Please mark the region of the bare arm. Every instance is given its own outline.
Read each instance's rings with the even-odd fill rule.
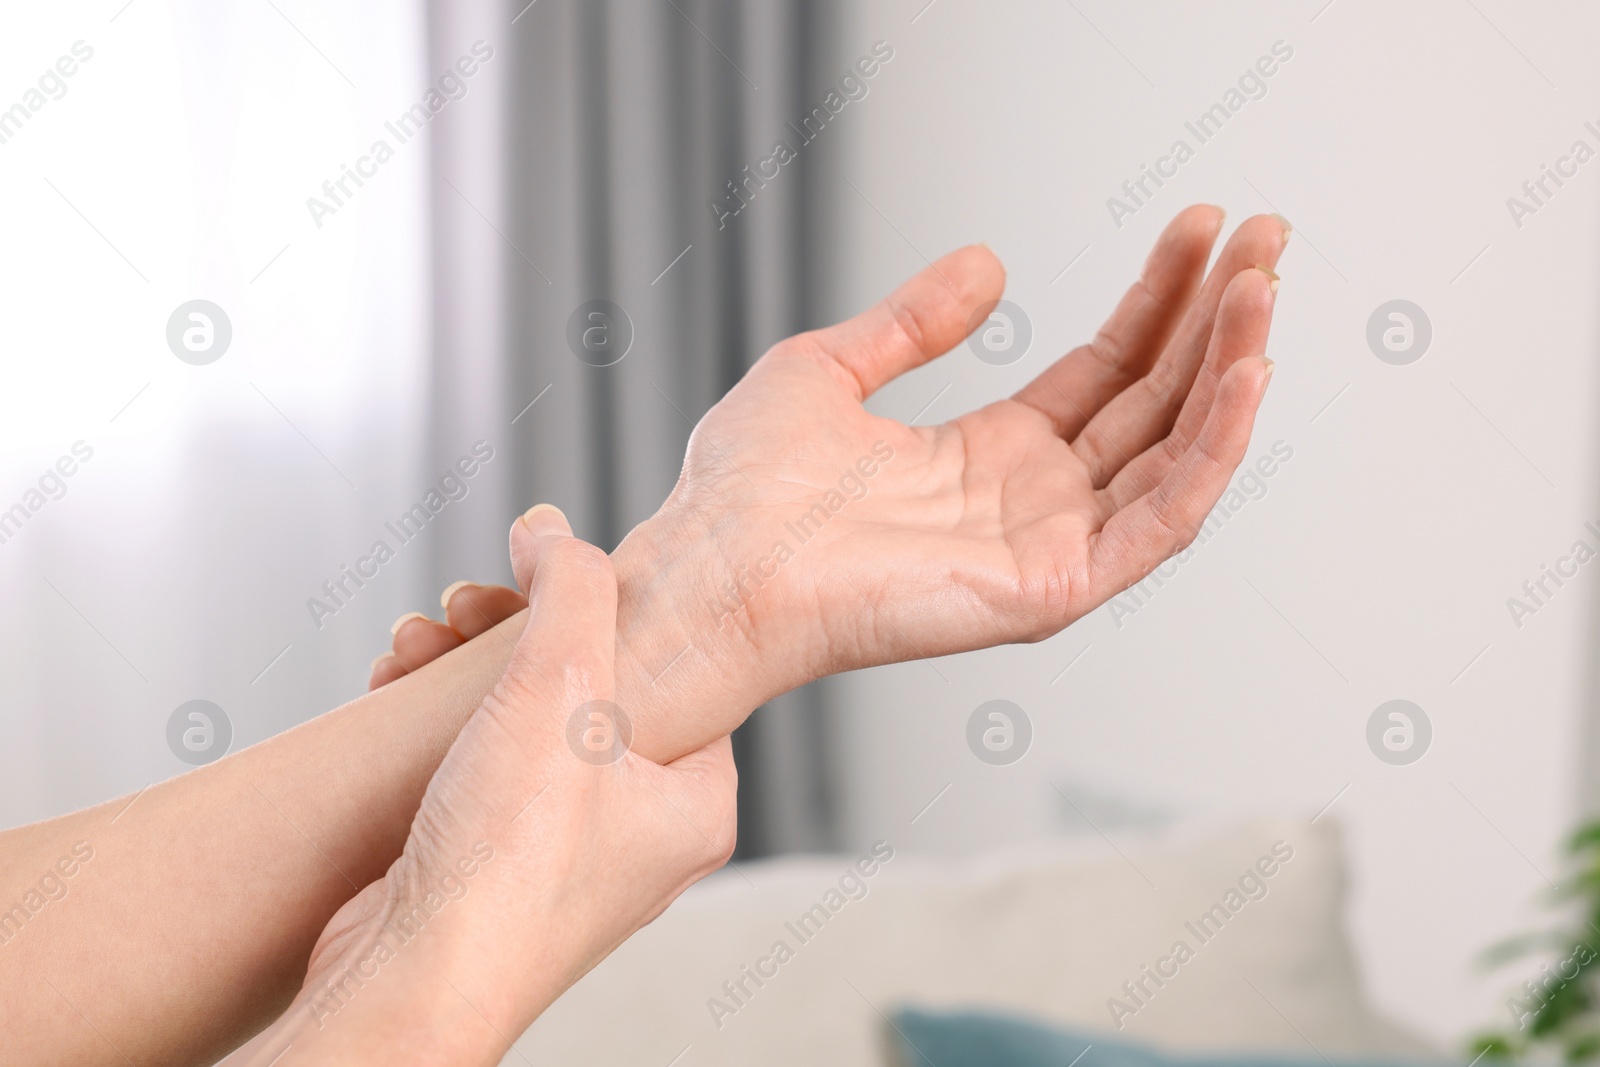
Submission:
[[[303,993],[281,1021],[254,1041],[241,1063],[287,1067],[324,1063],[425,1064],[432,1067],[500,1064],[509,1036],[519,1034],[561,993],[692,883],[723,864],[734,847],[737,778],[728,737],[663,766],[609,743],[569,749],[568,725],[574,710],[612,704],[617,592],[609,559],[576,539],[558,511],[514,523],[511,535],[518,588],[531,591],[528,622],[505,675],[465,726],[429,786],[399,861],[336,914],[315,950]]]
[[[212,1063],[279,1015],[302,985],[312,947],[333,914],[362,888],[380,878],[399,855],[430,779],[466,721],[502,677],[527,617],[524,611],[439,660],[295,729],[133,796],[0,834],[5,902],[18,902],[48,874],[67,892],[25,920],[0,926],[0,1001],[6,1005],[1,1033],[23,1062],[87,1064]],[[683,645],[661,656],[678,636],[650,630],[643,613],[653,601],[660,607],[672,568],[629,565],[646,554],[650,531],[641,526],[613,559],[619,573],[639,573],[621,599],[630,632],[618,642],[618,703],[634,713],[637,751],[647,756],[684,742],[662,722],[652,680]],[[703,711],[735,723],[751,708],[709,702],[753,699],[724,686],[701,688]],[[67,878],[56,864],[65,856],[75,872]]]
[[[1093,343],[1065,355],[1016,395],[936,427],[911,427],[867,413],[862,402],[886,381],[957,346],[1000,296],[1004,275],[991,252],[974,247],[946,256],[876,307],[841,325],[781,342],[699,424],[673,496],[613,554],[618,583],[617,701],[632,719],[634,751],[657,762],[683,756],[726,734],[764,700],[826,673],[1052,635],[1133,583],[1192,540],[1242,457],[1271,370],[1264,351],[1287,229],[1278,218],[1254,217],[1239,227],[1202,283],[1221,212],[1200,206],[1183,212],[1162,236],[1143,274]],[[278,1015],[298,988],[316,938],[336,910],[396,860],[428,782],[463,724],[503,674],[524,621],[520,615],[418,671],[288,733],[128,799],[0,835],[4,891],[16,899],[82,841],[94,854],[67,882],[68,896],[43,905],[0,950],[0,993],[6,1042],[29,1052],[30,1063],[209,1063]]]

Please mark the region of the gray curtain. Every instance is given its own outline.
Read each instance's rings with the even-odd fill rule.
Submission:
[[[820,257],[819,171],[830,155],[809,147],[735,217],[719,219],[711,204],[760,159],[826,93],[825,51],[833,21],[827,4],[797,0],[514,0],[509,4],[436,0],[430,7],[430,67],[443,72],[478,39],[495,49],[467,96],[435,121],[432,140],[435,274],[433,455],[445,465],[474,439],[489,439],[498,456],[480,490],[495,498],[434,544],[440,581],[461,577],[462,560],[484,561],[486,545],[502,556],[505,526],[531,501],[552,501],[566,509],[580,535],[609,549],[655,509],[673,485],[692,425],[773,341],[813,325],[813,283]],[[773,701],[734,735],[740,770],[740,854],[831,848],[835,840],[825,688],[816,685]],[[567,345],[568,317],[594,299],[614,302],[632,323],[632,346],[620,363],[602,367],[581,362]],[[481,561],[471,576],[499,573]]]

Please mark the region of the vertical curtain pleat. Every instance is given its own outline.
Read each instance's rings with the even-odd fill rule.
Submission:
[[[522,5],[438,3],[433,13],[437,57],[444,58],[472,26],[492,27],[502,81],[495,125],[436,144],[436,449],[445,457],[460,439],[497,434],[506,444],[499,503],[471,546],[454,542],[440,548],[440,579],[458,578],[459,560],[501,551],[505,525],[532,501],[551,500],[566,509],[580,535],[610,548],[657,507],[676,479],[692,425],[777,339],[813,325],[809,300],[818,226],[807,157],[790,166],[742,214],[720,230],[710,204],[745,167],[767,157],[817,87],[812,67],[828,23],[826,5],[798,0],[541,0],[509,24]],[[825,701],[819,687],[774,700],[734,736],[741,773],[741,853],[827,848],[833,840]],[[566,341],[567,319],[579,305],[599,298],[623,307],[633,327],[632,348],[614,367],[592,367],[575,358]],[[482,190],[491,205],[462,203],[467,184]],[[491,179],[474,173],[485,165],[498,169]]]

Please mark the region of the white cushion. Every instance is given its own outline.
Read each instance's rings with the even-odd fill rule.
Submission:
[[[1249,824],[1196,843],[1116,843],[1125,857],[1096,837],[1093,851],[1056,844],[964,865],[896,855],[863,881],[866,893],[853,901],[838,889],[861,893],[848,878],[857,856],[792,858],[740,865],[695,887],[555,1004],[517,1044],[527,1062],[613,1065],[831,1065],[859,1067],[882,1064],[882,1017],[898,1005],[991,1008],[1104,1031],[1173,1048],[1367,1055],[1427,1055],[1428,1048],[1367,1009],[1343,926],[1346,883],[1339,833],[1332,823],[1282,820]],[[802,928],[796,920],[819,904],[838,909]],[[1142,972],[1144,965],[1175,973],[1158,986]],[[1293,858],[1256,867],[1275,846]],[[1226,916],[1199,927],[1199,918],[1220,903]],[[1181,940],[1193,955],[1180,965],[1172,951]],[[1123,987],[1143,979],[1137,1002]],[[759,967],[768,974],[759,987],[749,973]],[[1111,997],[1130,1009],[1113,1015]]]

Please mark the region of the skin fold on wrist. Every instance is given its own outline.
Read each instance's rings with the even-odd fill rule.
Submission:
[[[730,613],[716,600],[715,583],[735,569],[719,556],[712,537],[683,538],[674,527],[687,526],[668,507],[627,536],[613,555],[619,587],[617,658],[617,701],[633,721],[636,752],[660,763],[677,758],[732,730],[753,710],[771,698],[811,680],[815,673],[805,665],[803,658],[786,654],[786,642],[766,641],[761,634],[779,634],[788,629],[781,620],[766,618],[759,633],[751,619],[752,608],[773,611],[765,602],[744,604],[742,612]]]
[[[515,986],[515,996],[500,988],[508,982],[485,977],[479,989],[467,988],[478,978],[485,937],[496,928],[495,916],[479,913],[494,902],[471,891],[471,879],[451,883],[461,894],[439,891],[440,872],[417,866],[410,851],[389,869],[381,903],[340,939],[337,958],[317,968],[274,1036],[250,1062],[265,1062],[291,1042],[297,1057],[322,1049],[332,1056],[389,1049],[398,1038],[442,1056],[448,1046],[450,1062],[497,1062],[507,1042],[480,1044],[485,1034],[513,1038],[567,986],[615,946],[597,944],[580,911],[563,913],[563,902],[574,903],[557,869],[530,872],[523,900],[547,935],[538,938],[537,962]],[[740,628],[717,633],[713,614],[683,608],[707,568],[693,550],[664,549],[655,529],[641,528],[612,556],[620,587],[616,695],[636,721],[635,753],[662,762],[701,746],[707,731],[726,732],[762,700],[761,684],[768,676],[751,668],[753,651]],[[701,695],[686,721],[680,716],[670,689],[650,663],[682,639],[678,658],[686,684]],[[542,849],[577,852],[586,846],[569,838],[576,830],[558,818],[540,829]],[[525,611],[481,637],[509,655],[527,621]],[[405,1018],[404,1032],[382,1029],[378,1019]],[[462,1029],[483,1031],[473,1038]]]

